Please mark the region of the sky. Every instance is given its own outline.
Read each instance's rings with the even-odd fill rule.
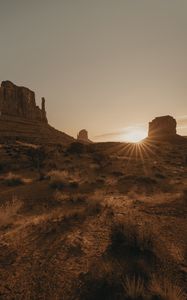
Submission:
[[[31,0],[0,0],[0,81],[9,80],[20,86],[25,86],[35,91],[37,103],[40,104],[40,97],[45,96],[49,123],[58,129],[76,137],[78,131],[84,128],[88,130],[89,136],[93,141],[118,140],[124,140],[133,130],[146,131],[148,122],[155,117],[165,115],[171,115],[178,119],[178,134],[187,135],[187,0],[181,0]]]

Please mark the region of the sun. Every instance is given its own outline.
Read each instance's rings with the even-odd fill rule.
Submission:
[[[146,139],[147,134],[146,130],[140,129],[132,129],[124,135],[124,140],[128,142],[134,143],[138,143],[142,141],[145,137]]]

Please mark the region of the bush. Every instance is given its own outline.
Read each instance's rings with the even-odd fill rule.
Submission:
[[[52,188],[59,189],[63,189],[66,185],[67,187],[67,182],[69,178],[69,173],[66,171],[61,171],[55,170],[50,172],[49,171],[48,175],[50,179],[50,185]]]
[[[67,171],[61,171],[55,170],[48,173],[48,177],[50,178],[50,185],[52,188],[59,189],[69,188],[76,189],[79,187],[79,183],[78,180],[80,180],[80,179],[78,174],[71,174]]]

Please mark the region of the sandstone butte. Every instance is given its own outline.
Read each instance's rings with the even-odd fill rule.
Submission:
[[[77,136],[77,140],[84,143],[92,143],[92,142],[88,137],[88,131],[85,129],[81,129],[83,130],[80,130]]]
[[[171,116],[168,115],[166,116],[157,117],[150,122],[149,121],[148,138],[149,140],[162,141],[168,141],[174,143],[186,143],[186,138],[183,137],[177,134],[177,123],[175,119]]]
[[[41,108],[36,105],[35,94],[34,92],[27,88],[18,86],[9,81],[2,81],[0,88],[0,142],[20,141],[39,144],[47,143],[48,144],[68,144],[75,141],[74,138],[61,131],[57,130],[48,124],[44,98],[41,99]],[[176,143],[186,142],[186,138],[178,135],[176,130],[177,122],[172,116],[160,116],[162,117],[157,117],[149,123],[148,140],[178,142]],[[88,138],[88,133],[85,129],[81,130],[77,136],[77,140],[84,143],[88,143],[92,142]]]
[[[2,81],[0,89],[0,142],[13,141],[19,140],[20,141],[39,144],[47,143],[48,144],[53,143],[57,144],[58,143],[67,144],[76,140],[74,138],[62,132],[57,130],[48,124],[45,106],[45,100],[46,99],[42,98],[41,109],[36,104],[35,93],[29,89],[25,87],[16,86],[16,85],[9,81]]]

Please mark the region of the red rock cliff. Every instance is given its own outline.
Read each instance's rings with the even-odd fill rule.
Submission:
[[[36,105],[35,96],[34,92],[29,89],[25,87],[19,87],[9,81],[3,81],[0,88],[0,115],[3,119],[7,119],[13,117],[24,119],[32,121],[36,121],[44,123],[47,123],[47,120],[45,108],[45,100],[46,99],[42,98],[42,107],[41,109]]]
[[[149,129],[148,136],[151,137],[162,137],[175,136],[177,135],[176,130],[177,123],[175,119],[171,116],[164,116],[160,117],[156,117],[153,121],[149,123]]]

